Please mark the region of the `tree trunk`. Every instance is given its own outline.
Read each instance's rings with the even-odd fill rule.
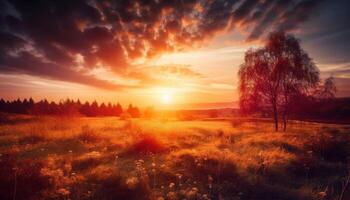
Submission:
[[[287,117],[286,113],[287,112],[283,113],[283,131],[286,132],[287,126]]]
[[[277,106],[274,102],[273,108],[274,116],[275,130],[277,133],[278,129],[278,115]]]

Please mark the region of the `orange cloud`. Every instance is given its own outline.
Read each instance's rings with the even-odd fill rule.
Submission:
[[[251,40],[260,38],[267,29],[280,29],[291,30],[308,19],[310,12],[319,1],[314,0],[304,1],[267,1],[247,0],[241,1],[219,0],[203,1],[199,0],[173,1],[152,0],[148,1],[92,1],[43,1],[34,3],[27,1],[9,1],[0,7],[1,13],[0,18],[0,70],[5,73],[29,74],[54,79],[80,83],[104,89],[113,89],[121,87],[85,74],[74,69],[81,68],[88,70],[100,66],[107,68],[117,74],[125,74],[129,67],[133,67],[133,61],[139,59],[150,59],[167,52],[172,52],[195,47],[220,33],[226,33],[234,28],[247,29],[251,30],[247,38]],[[187,69],[175,68],[168,68],[164,70],[185,75],[192,75]],[[79,63],[75,62],[77,54],[82,57]]]

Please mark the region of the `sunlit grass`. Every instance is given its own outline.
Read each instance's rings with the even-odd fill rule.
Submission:
[[[301,122],[293,122],[287,133],[276,133],[272,131],[270,122],[264,121],[237,119],[233,120],[227,119],[212,121],[194,120],[190,121],[129,119],[124,121],[117,118],[62,118],[44,117],[38,118],[18,117],[0,125],[0,154],[2,186],[0,192],[0,199],[12,199],[14,194],[14,181],[18,185],[16,189],[17,200],[31,195],[35,198],[54,199],[218,199],[316,199],[326,191],[327,197],[337,197],[340,193],[342,180],[347,174],[347,163],[349,140],[349,130],[346,126],[326,125]],[[36,185],[30,185],[35,182],[43,183]],[[29,190],[38,191],[32,194]]]

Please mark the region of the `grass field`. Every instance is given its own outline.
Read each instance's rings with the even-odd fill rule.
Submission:
[[[161,200],[166,199],[197,199],[268,200],[327,199],[334,200],[339,198],[344,188],[349,171],[348,164],[350,137],[350,126],[295,122],[290,124],[288,132],[272,132],[272,123],[259,121],[226,120],[206,121],[201,120],[187,121],[153,120],[138,119],[120,120],[116,118],[65,118],[18,116],[8,116],[0,122],[0,199],[75,199],[79,200],[90,199],[153,199]]]

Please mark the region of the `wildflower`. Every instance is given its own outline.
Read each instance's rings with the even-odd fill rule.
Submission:
[[[326,197],[327,195],[328,194],[324,191],[320,192],[317,194],[322,198]]]
[[[178,179],[181,179],[182,178],[182,174],[178,173],[176,175]]]
[[[72,168],[71,164],[67,163],[66,164],[65,163],[63,167],[65,171],[65,172],[69,173],[72,169]]]
[[[210,175],[208,175],[208,182],[212,182],[213,181],[213,177]]]
[[[162,197],[158,197],[157,200],[166,200]]]
[[[186,190],[182,189],[179,191],[179,193],[181,196],[185,196],[186,194]]]
[[[175,182],[174,184],[173,182],[169,184],[169,188],[173,188],[175,186]]]
[[[135,189],[137,184],[138,184],[138,179],[135,177],[131,177],[126,180],[126,185],[127,185],[129,189]]]
[[[198,192],[199,191],[197,187],[193,187],[191,190]]]
[[[70,150],[67,152],[71,153],[74,151]]]
[[[58,193],[64,196],[66,196],[70,194],[70,191],[64,188],[61,188],[57,190]]]
[[[74,172],[72,172],[71,175],[74,176],[77,174]]]
[[[207,200],[209,200],[209,198],[207,194],[203,194],[202,197],[202,199]]]
[[[151,167],[156,167],[156,165],[153,161],[151,165],[153,166]]]
[[[197,194],[199,190],[197,189],[199,188],[193,187],[191,190],[186,193],[186,197],[190,199],[193,199]]]
[[[168,192],[167,195],[168,199],[173,200],[177,199],[176,198],[176,193],[174,192]]]

